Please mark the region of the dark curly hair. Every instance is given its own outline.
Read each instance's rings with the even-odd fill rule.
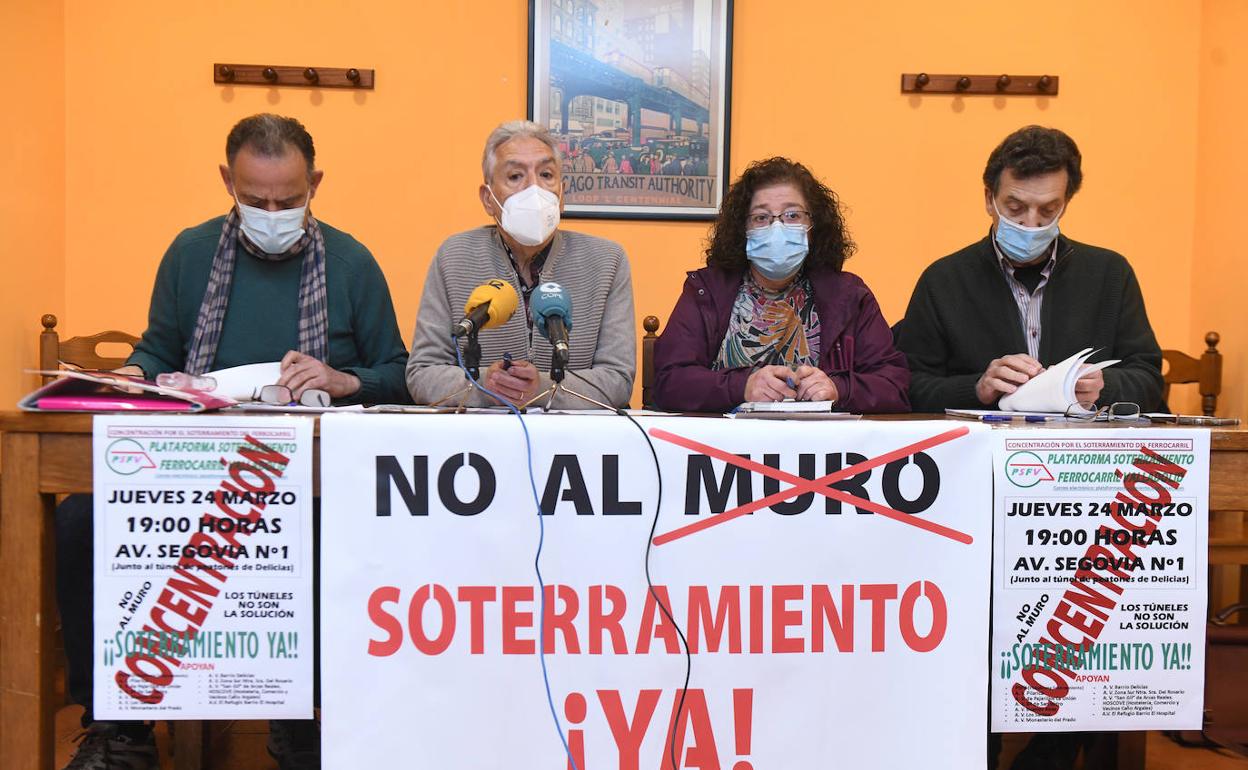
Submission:
[[[1058,129],[1031,125],[1020,129],[1007,136],[991,153],[983,174],[983,183],[995,196],[998,192],[1002,173],[1007,167],[1019,180],[1066,169],[1068,174],[1066,196],[1068,200],[1079,190],[1082,181],[1081,154],[1072,138]]]
[[[709,235],[705,254],[707,265],[728,270],[744,270],[748,264],[746,253],[746,226],[753,196],[760,189],[786,183],[795,185],[806,200],[812,219],[809,250],[804,267],[824,267],[840,272],[845,260],[857,250],[845,225],[840,202],[835,193],[823,184],[802,164],[783,157],[774,157],[751,163],[730,188],[722,201],[719,214]]]

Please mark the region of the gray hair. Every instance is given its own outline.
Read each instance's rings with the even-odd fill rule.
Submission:
[[[527,120],[513,120],[501,124],[493,130],[487,139],[482,156],[482,167],[485,183],[490,182],[496,161],[496,151],[502,144],[516,137],[531,137],[549,146],[557,164],[561,163],[562,157],[557,141],[548,128],[535,122]]]
[[[268,158],[282,158],[292,146],[302,154],[306,162],[309,178],[315,170],[315,150],[312,138],[303,125],[297,119],[268,113],[261,113],[240,120],[232,129],[227,137],[226,148],[227,163],[232,168],[238,153],[243,147],[247,147],[260,156]]]

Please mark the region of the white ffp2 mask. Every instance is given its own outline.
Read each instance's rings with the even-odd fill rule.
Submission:
[[[500,225],[515,241],[525,246],[537,246],[546,241],[558,226],[560,219],[559,198],[552,192],[534,184],[510,196],[505,203],[500,203],[491,188],[487,187],[495,201],[502,209]]]

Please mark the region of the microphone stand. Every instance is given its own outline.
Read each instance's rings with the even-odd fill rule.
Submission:
[[[458,401],[454,408],[455,413],[461,413],[465,411],[468,398],[477,385],[480,378],[480,363],[482,351],[478,338],[478,330],[474,327],[467,336],[463,346],[463,359],[465,368],[468,372],[469,382],[461,389],[431,404],[432,407],[438,407],[453,401]]]
[[[562,393],[611,412],[618,412],[616,408],[564,386],[563,381],[565,377],[566,360],[567,354],[556,349],[553,354],[550,375],[553,384],[544,391],[536,395],[521,407],[523,411],[544,399],[543,409],[548,410],[550,409],[556,396]]]

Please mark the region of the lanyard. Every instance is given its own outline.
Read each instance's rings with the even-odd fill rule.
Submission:
[[[551,244],[534,256],[531,265],[536,264],[538,271],[531,284],[526,283],[521,274],[512,250],[500,233],[500,240],[507,255],[521,288],[521,293],[525,317],[530,332],[530,345],[532,340],[533,322],[528,310],[530,297],[537,285],[541,284],[541,271],[549,254]]]

